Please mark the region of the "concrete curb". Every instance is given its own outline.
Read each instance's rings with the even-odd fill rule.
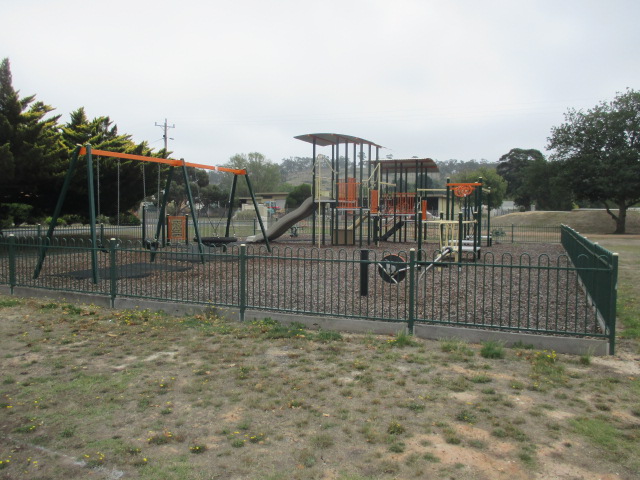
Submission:
[[[559,353],[602,356],[609,354],[609,344],[607,339],[598,339],[539,335],[447,326],[416,324],[414,330],[415,337],[432,340],[459,339],[475,344],[492,340],[502,342],[507,348],[517,344],[530,345],[536,349],[554,350]],[[152,311],[163,311],[170,315],[189,315],[205,313],[218,315],[236,321],[240,320],[239,310],[235,308],[227,308],[208,305],[168,302],[138,298],[117,297],[112,304],[110,296],[49,290],[27,287],[15,287],[12,292],[8,286],[0,286],[0,294],[24,297],[45,298],[76,303],[91,304],[105,308],[124,309],[148,309]],[[245,320],[263,319],[268,317],[285,324],[297,322],[310,329],[319,329],[361,334],[394,335],[407,329],[405,322],[394,322],[338,317],[308,316],[258,310],[245,310]]]

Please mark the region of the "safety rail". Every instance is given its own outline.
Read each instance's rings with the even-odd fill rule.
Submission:
[[[561,229],[562,237],[562,244],[577,269],[582,284],[596,312],[602,329],[611,339],[612,344],[615,337],[618,266],[618,255],[591,241],[566,225],[562,225]]]
[[[617,276],[617,257],[563,227],[563,237],[568,254],[538,256],[484,253],[480,259],[462,258],[455,262],[441,252],[395,252],[390,262],[387,252],[364,249],[345,249],[274,247],[270,253],[263,245],[206,249],[203,256],[195,246],[173,246],[157,250],[154,261],[140,241],[111,240],[95,246],[82,238],[48,244],[49,259],[36,279],[33,274],[42,242],[37,239],[30,242],[11,236],[0,239],[0,283],[13,289],[20,286],[62,291],[87,293],[112,298],[137,298],[238,308],[242,318],[248,309],[297,314],[382,320],[406,325],[411,332],[416,324],[438,324],[494,330],[608,339],[613,354],[615,335],[615,283]],[[391,266],[406,271],[395,282],[385,278],[383,272]],[[97,278],[93,277],[91,258],[97,252],[98,258]]]

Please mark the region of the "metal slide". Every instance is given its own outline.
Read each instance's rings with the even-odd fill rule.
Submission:
[[[312,214],[316,207],[313,197],[308,197],[298,208],[287,214],[269,227],[266,232],[266,235],[269,241],[275,240],[276,239],[285,233],[298,222]],[[247,237],[246,242],[249,243],[256,243],[265,241],[262,233]]]

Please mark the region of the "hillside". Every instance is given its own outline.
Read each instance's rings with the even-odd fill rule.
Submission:
[[[493,218],[491,221],[492,225],[528,225],[537,226],[565,224],[582,233],[589,234],[603,234],[612,233],[615,229],[615,224],[613,219],[603,210],[574,210],[572,211],[561,211],[547,212],[541,211],[514,213]],[[626,233],[631,234],[640,234],[640,211],[635,210],[627,213]]]

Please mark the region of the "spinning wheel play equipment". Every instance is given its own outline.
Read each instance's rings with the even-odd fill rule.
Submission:
[[[39,258],[32,278],[38,278],[46,256],[47,249],[50,244],[74,173],[81,155],[86,159],[91,243],[94,248],[91,249],[92,279],[96,284],[99,280],[98,257],[97,259],[98,246],[96,230],[96,214],[93,169],[93,155],[97,156],[156,163],[169,166],[163,197],[158,218],[158,222],[154,239],[149,242],[144,242],[151,252],[151,259],[153,263],[159,245],[158,241],[164,219],[174,172],[175,168],[179,166],[182,171],[192,218],[196,219],[195,204],[191,190],[188,176],[187,167],[191,167],[209,170],[232,173],[234,176],[230,196],[230,205],[233,203],[238,176],[244,176],[252,199],[262,233],[265,234],[265,229],[261,218],[253,189],[247,171],[243,169],[234,169],[194,163],[188,163],[183,160],[167,159],[99,150],[92,150],[91,145],[82,146],[78,145],[74,151],[56,205],[45,240],[39,250]],[[195,236],[198,246],[198,251],[203,264],[205,260],[203,246],[197,221],[194,221]],[[231,209],[229,209],[227,228],[227,238],[231,217]],[[267,238],[265,242],[270,252],[270,247]]]
[[[394,284],[398,284],[404,280],[409,269],[407,262],[402,256],[392,254],[384,257],[377,265],[378,273],[384,282]],[[437,264],[445,259],[453,253],[452,249],[447,247],[431,262],[419,262],[416,266],[421,273],[417,280],[421,280],[426,273]]]
[[[391,254],[385,256],[377,265],[379,274],[383,281],[388,283],[397,284],[401,282],[405,279],[408,268],[406,265],[406,261],[402,256]]]

